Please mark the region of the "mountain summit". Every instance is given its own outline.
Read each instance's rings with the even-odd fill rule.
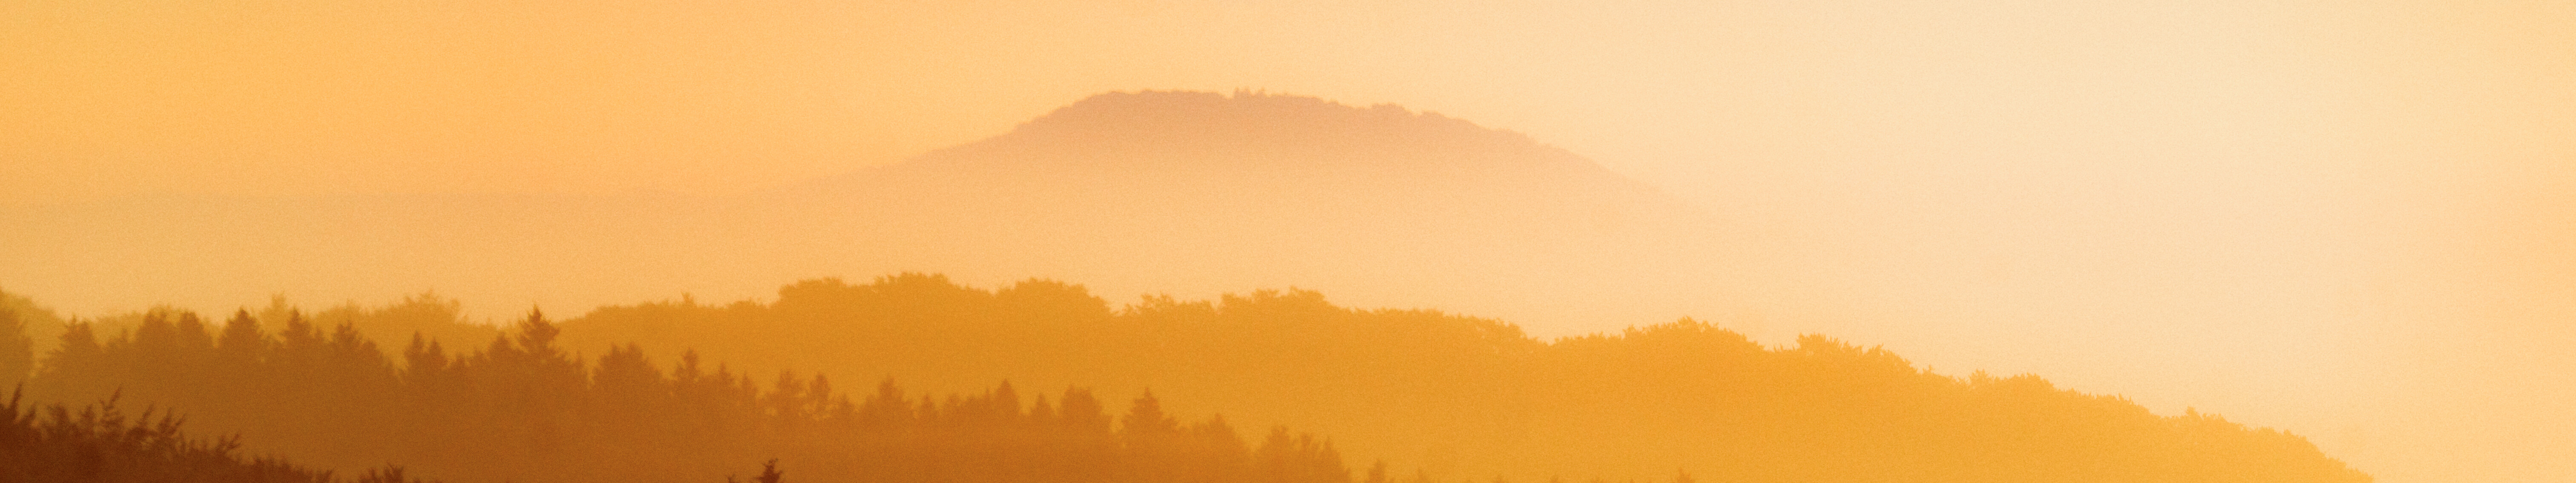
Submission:
[[[1335,184],[1336,190],[1383,184],[1399,191],[1478,184],[1512,184],[1545,195],[1553,185],[1603,193],[1619,192],[1640,202],[1671,203],[1645,187],[1564,150],[1543,145],[1522,134],[1487,128],[1434,113],[1418,113],[1390,103],[1361,108],[1312,97],[1239,92],[1230,95],[1208,92],[1148,91],[1104,93],[1087,98],[1025,123],[1003,135],[929,153],[898,165],[857,175],[899,177],[913,173],[1000,175],[1022,177],[1074,177],[1057,181],[1104,181],[1095,178],[1144,178],[1166,182],[1186,179],[1223,180],[1234,183],[1298,182]]]
[[[1543,146],[1521,134],[1486,128],[1433,113],[1417,113],[1391,103],[1361,108],[1310,97],[1239,92],[1229,95],[1207,92],[1112,92],[1087,98],[1026,123],[1007,135],[923,157],[922,162],[937,162],[982,149],[1069,147],[1083,153],[1118,153],[1125,162],[1178,161],[1191,156],[1221,156],[1216,161],[1254,161],[1242,155],[1259,154],[1271,161],[1298,160],[1291,166],[1196,164],[1191,167],[1244,170],[1346,170],[1567,169],[1591,164],[1569,153]]]

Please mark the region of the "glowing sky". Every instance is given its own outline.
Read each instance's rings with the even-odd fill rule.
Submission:
[[[612,6],[577,3],[138,2],[23,0],[0,4],[0,208],[161,193],[281,196],[437,192],[741,192],[874,165],[987,136],[1095,92],[1141,89],[1271,89],[1362,105],[1390,102],[1527,133],[1709,207],[1789,258],[1806,305],[1848,304],[1849,312],[1786,309],[1703,315],[1775,342],[1805,331],[1882,344],[1944,371],[2037,372],[2085,391],[2127,393],[2161,412],[2197,405],[2245,422],[2290,428],[2385,481],[2563,481],[2576,477],[2576,355],[2576,174],[2576,5],[2562,2],[1148,2],[675,2]],[[154,302],[7,286],[77,314],[129,310]],[[387,300],[399,294],[338,294],[311,287],[244,288]],[[196,294],[169,294],[184,304],[252,303]],[[1549,335],[1615,328],[1532,325]]]

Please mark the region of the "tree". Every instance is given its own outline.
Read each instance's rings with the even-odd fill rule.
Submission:
[[[26,332],[25,323],[16,309],[12,307],[0,306],[0,385],[15,386],[24,380],[32,370],[34,361],[33,340]]]
[[[764,467],[761,474],[752,481],[758,483],[779,483],[784,473],[777,469],[778,459],[771,459],[764,463]],[[742,483],[734,478],[728,477],[728,483]]]

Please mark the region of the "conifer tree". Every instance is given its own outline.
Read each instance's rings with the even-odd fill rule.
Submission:
[[[34,363],[34,344],[32,339],[27,333],[24,319],[15,307],[0,306],[0,386],[16,387],[32,372]]]

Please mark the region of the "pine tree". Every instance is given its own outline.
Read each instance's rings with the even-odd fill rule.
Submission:
[[[0,306],[0,386],[16,387],[32,372],[34,364],[33,340],[27,333],[24,319],[15,307]]]

